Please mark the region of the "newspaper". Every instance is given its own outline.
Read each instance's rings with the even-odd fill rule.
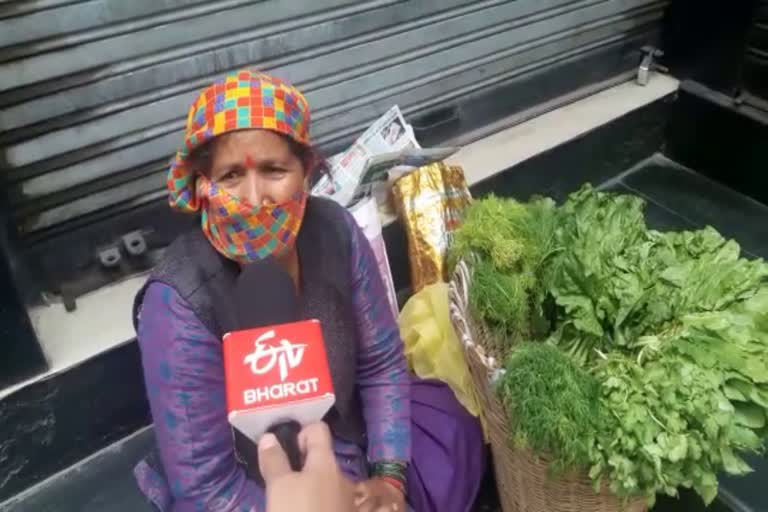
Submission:
[[[446,147],[425,149],[419,148],[406,148],[397,152],[386,153],[369,157],[352,199],[352,204],[372,194],[373,187],[377,182],[381,182],[398,177],[417,168],[441,161],[446,159],[458,151],[459,147]]]
[[[389,301],[394,317],[397,318],[399,309],[393,279],[390,268],[385,243],[383,237],[382,225],[379,217],[375,199],[373,197],[369,197],[359,202],[349,209],[351,213],[365,234],[374,252],[380,274],[386,288]]]
[[[349,206],[354,198],[370,157],[383,154],[394,153],[410,148],[421,148],[415,138],[413,129],[405,120],[398,106],[396,105],[372,124],[347,150],[328,159],[327,163],[330,170],[330,176],[322,176],[312,189],[312,194],[331,198],[343,206]]]

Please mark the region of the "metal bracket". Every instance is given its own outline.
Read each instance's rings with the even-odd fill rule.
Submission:
[[[119,267],[122,258],[121,253],[118,247],[113,246],[99,250],[98,254],[99,260],[101,264],[104,268],[110,269],[114,269]]]
[[[139,257],[144,255],[147,250],[147,244],[143,234],[139,231],[136,231],[123,235],[122,240],[123,245],[128,254],[134,257]]]
[[[637,71],[636,82],[637,84],[643,86],[647,85],[650,79],[650,75],[655,69],[664,72],[669,70],[665,67],[660,65],[653,59],[663,57],[664,52],[661,50],[651,46],[646,46],[642,48],[643,57]]]

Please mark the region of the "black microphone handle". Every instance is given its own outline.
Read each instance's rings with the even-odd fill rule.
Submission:
[[[290,420],[272,425],[267,432],[274,434],[282,448],[287,455],[291,469],[294,471],[300,471],[303,466],[303,458],[298,445],[298,436],[301,430],[301,426],[298,422]]]

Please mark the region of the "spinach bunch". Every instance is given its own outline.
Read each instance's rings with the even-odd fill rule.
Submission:
[[[600,193],[586,186],[563,204],[556,242],[564,249],[553,271],[551,294],[559,308],[550,341],[595,375],[602,387],[602,405],[609,413],[592,454],[591,474],[597,483],[605,477],[618,495],[645,495],[652,501],[657,492],[675,495],[680,487],[694,488],[708,503],[716,496],[718,472],[741,474],[750,470],[738,453],[760,450],[768,429],[768,266],[764,261],[741,258],[739,245],[711,228],[694,231],[662,233],[647,229],[643,215],[643,201],[635,196]]]
[[[674,328],[685,314],[700,312],[716,312],[750,297],[768,277],[768,266],[764,261],[741,258],[738,243],[725,239],[711,227],[696,231],[661,233],[647,229],[643,214],[644,203],[639,197],[597,192],[587,186],[571,196],[562,207],[556,243],[564,249],[556,264],[545,271],[552,274],[550,291],[560,311],[550,340],[582,363],[592,361],[602,353],[618,350],[631,354],[640,349],[636,342],[643,336],[657,334]]]

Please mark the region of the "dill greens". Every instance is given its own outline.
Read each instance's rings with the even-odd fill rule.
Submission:
[[[589,467],[591,448],[595,442],[597,433],[604,421],[600,398],[600,386],[597,380],[554,346],[545,343],[529,342],[520,345],[511,352],[505,363],[505,373],[499,377],[496,389],[504,404],[514,436],[514,442],[550,457],[555,471],[576,467]]]
[[[473,282],[470,293],[470,302],[474,312],[499,334],[501,339],[510,341],[527,338],[533,335],[542,315],[541,305],[547,293],[547,283],[538,275],[542,265],[556,253],[554,232],[557,227],[557,211],[555,203],[550,199],[537,199],[525,204],[491,195],[481,200],[475,201],[467,210],[461,226],[454,234],[452,245],[452,259],[456,260],[464,258],[471,262],[473,270]]]

